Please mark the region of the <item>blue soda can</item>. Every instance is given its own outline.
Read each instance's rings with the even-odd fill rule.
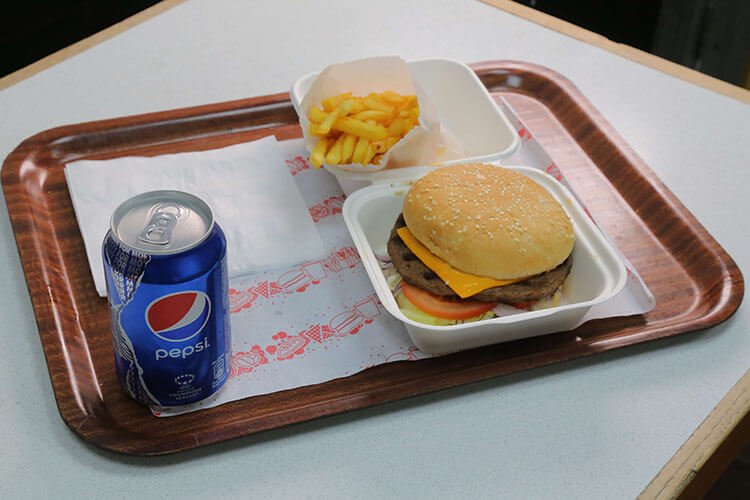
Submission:
[[[218,391],[228,379],[231,365],[231,345],[226,247],[226,239],[207,204],[193,195],[177,191],[153,191],[136,196],[122,203],[112,215],[110,228],[103,243],[103,257],[113,337],[115,363],[118,379],[127,393],[141,403],[159,406],[178,406],[203,400]]]

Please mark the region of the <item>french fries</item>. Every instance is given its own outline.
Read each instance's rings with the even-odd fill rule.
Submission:
[[[333,165],[355,163],[366,165],[379,163],[383,155],[419,123],[419,109],[416,95],[401,95],[392,91],[373,93],[362,97],[352,96],[351,91],[324,99],[319,107],[311,107],[308,113],[310,134],[319,138],[310,156],[310,163],[318,169],[324,162]]]

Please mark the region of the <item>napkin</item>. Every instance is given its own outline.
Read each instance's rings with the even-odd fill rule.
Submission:
[[[158,189],[172,189],[188,192],[199,197],[211,206],[216,220],[226,235],[228,246],[228,269],[230,277],[271,269],[285,267],[304,261],[320,259],[325,253],[320,236],[274,137],[268,137],[257,141],[214,150],[164,155],[155,157],[125,157],[102,161],[82,160],[66,164],[65,174],[97,292],[102,296],[106,295],[101,248],[113,212],[120,203],[137,194]]]

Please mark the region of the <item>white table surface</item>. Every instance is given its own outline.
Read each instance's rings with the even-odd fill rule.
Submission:
[[[629,498],[638,494],[750,365],[750,315],[746,306],[722,326],[708,330],[339,416],[332,417],[173,456],[145,459],[115,455],[86,444],[67,429],[57,411],[4,200],[0,218],[1,343],[4,353],[0,369],[0,497],[248,496],[270,498],[298,496],[334,498],[394,497]],[[406,58],[447,57],[468,62],[496,59],[526,60],[551,67],[572,80],[746,271],[750,264],[750,173],[746,149],[750,143],[750,109],[747,105],[685,82],[474,1],[450,0],[330,2],[195,0],[183,4],[5,90],[0,93],[0,157],[5,157],[23,138],[57,125],[201,104],[285,91],[297,77],[333,62],[372,55],[399,54]]]

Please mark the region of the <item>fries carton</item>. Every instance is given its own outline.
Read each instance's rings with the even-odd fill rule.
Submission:
[[[309,114],[311,107],[320,107],[323,100],[348,92],[355,96],[366,96],[372,93],[394,92],[403,96],[416,95],[419,112],[418,124],[386,151],[380,159],[379,164],[350,163],[333,165],[323,163],[328,170],[343,170],[351,172],[373,172],[385,169],[409,166],[437,164],[466,157],[464,149],[460,143],[446,128],[441,126],[437,110],[430,98],[414,80],[410,69],[405,61],[397,57],[376,57],[328,66],[315,79],[299,105],[299,114],[307,151],[312,154],[321,138],[310,133],[310,123]]]

